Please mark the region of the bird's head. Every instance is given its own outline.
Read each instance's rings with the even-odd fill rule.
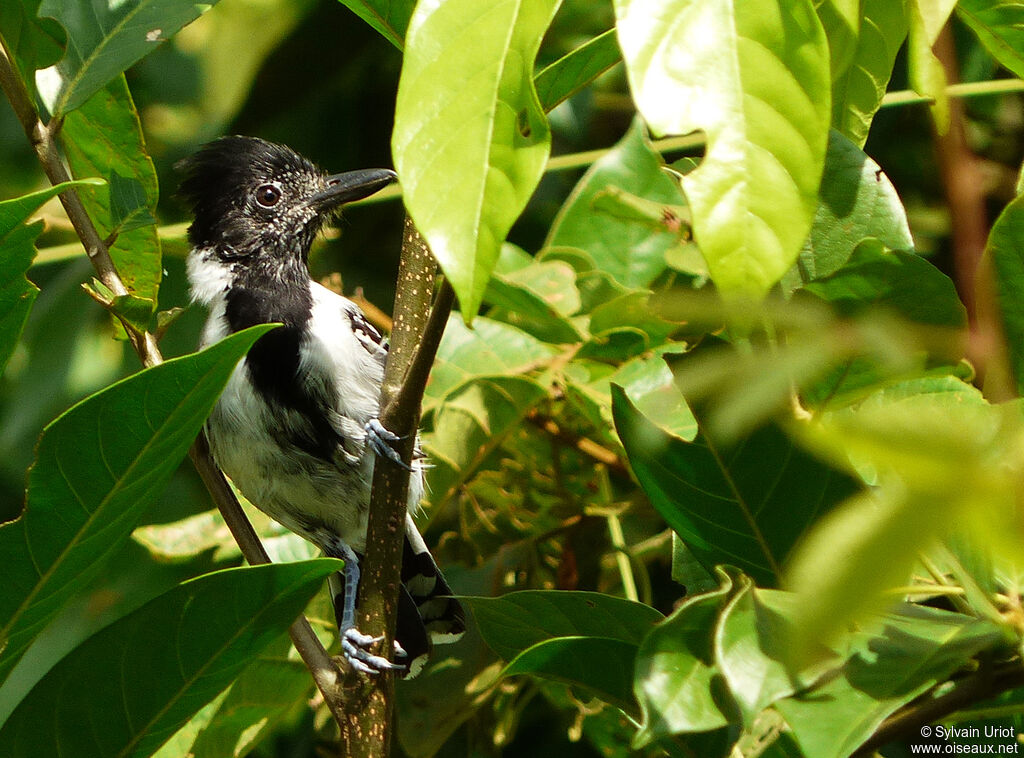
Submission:
[[[179,192],[191,205],[195,219],[189,229],[189,239],[194,247],[211,249],[224,261],[267,257],[299,257],[304,263],[313,240],[326,219],[343,204],[369,196],[397,179],[395,173],[387,169],[371,169],[328,175],[311,162],[288,147],[252,137],[228,136],[209,143],[177,166],[185,175]]]

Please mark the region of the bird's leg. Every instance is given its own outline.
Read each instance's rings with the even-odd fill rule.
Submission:
[[[378,456],[384,457],[399,466],[409,471],[413,470],[411,466],[404,462],[394,446],[403,438],[386,429],[376,417],[365,423],[366,438],[369,445]]]
[[[376,675],[383,671],[403,671],[405,666],[390,661],[383,657],[370,653],[368,649],[371,645],[381,642],[384,638],[364,634],[355,628],[355,606],[360,574],[358,559],[354,551],[342,542],[338,551],[345,562],[344,573],[344,595],[341,616],[339,620],[339,635],[344,656],[353,668],[369,675]],[[404,655],[405,651],[396,642],[395,649],[398,655]]]

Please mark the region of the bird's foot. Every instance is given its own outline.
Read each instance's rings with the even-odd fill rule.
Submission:
[[[404,672],[407,667],[403,664],[389,661],[384,657],[370,653],[368,649],[371,645],[381,642],[383,637],[373,637],[362,633],[353,627],[345,630],[341,636],[341,646],[346,659],[353,668],[368,675],[374,676],[386,671]],[[395,641],[396,658],[408,658],[407,652]]]
[[[397,465],[409,471],[413,470],[411,466],[403,461],[395,446],[403,437],[395,434],[385,428],[377,418],[372,418],[364,427],[367,434],[367,441],[377,455],[386,458]]]

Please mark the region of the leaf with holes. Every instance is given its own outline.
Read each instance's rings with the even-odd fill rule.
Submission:
[[[101,571],[105,560],[122,546],[148,505],[162,490],[193,441],[239,359],[268,327],[260,326],[235,335],[199,353],[168,361],[114,384],[73,407],[44,430],[29,477],[26,509],[20,518],[0,527],[0,563],[6,566],[0,604],[0,680],[4,679],[35,637],[71,596]]]
[[[686,134],[700,129],[707,133],[707,150],[702,164],[681,180],[693,214],[693,231],[716,285],[724,293],[763,296],[794,262],[812,224],[825,155],[831,113],[829,44],[810,0],[615,0],[617,28],[633,96],[640,111],[655,133]]]

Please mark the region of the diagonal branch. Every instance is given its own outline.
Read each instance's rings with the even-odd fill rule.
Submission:
[[[0,86],[9,101],[51,184],[69,181],[71,177],[56,147],[60,123],[42,121],[27,88],[13,63],[7,41],[0,35]],[[213,461],[204,432],[201,432],[188,453],[250,566],[269,562],[268,556],[224,476]],[[342,712],[339,670],[317,638],[305,617],[300,615],[289,630],[293,644],[311,673],[326,702],[337,720]],[[109,254],[108,246],[100,236],[75,189],[68,189],[58,196],[102,283],[116,295],[129,294]],[[145,367],[160,364],[163,360],[153,333],[139,331],[127,321],[121,320],[132,345]]]

